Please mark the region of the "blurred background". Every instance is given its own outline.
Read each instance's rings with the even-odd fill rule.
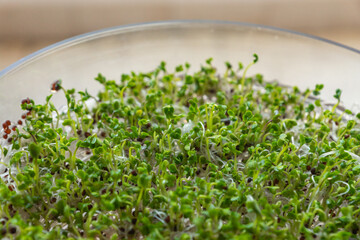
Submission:
[[[0,70],[27,55],[51,44],[79,34],[114,26],[154,21],[188,19],[201,19],[234,21],[254,23],[283,28],[314,35],[334,41],[360,50],[360,0],[354,0],[224,0],[103,0],[99,1],[89,0],[0,0]]]

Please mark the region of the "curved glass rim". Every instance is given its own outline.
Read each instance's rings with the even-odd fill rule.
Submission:
[[[22,65],[29,63],[36,58],[51,52],[59,48],[64,47],[68,45],[72,45],[90,39],[88,38],[94,39],[102,36],[107,35],[120,30],[129,30],[138,28],[143,27],[148,27],[169,25],[193,24],[191,23],[202,24],[216,24],[233,25],[250,27],[268,29],[266,30],[278,31],[300,36],[320,41],[343,48],[356,53],[360,55],[360,50],[341,44],[331,40],[309,34],[299,32],[291,30],[276,27],[259,24],[248,23],[244,22],[225,21],[213,20],[172,20],[170,21],[162,21],[148,22],[132,24],[123,25],[111,27],[89,32],[84,34],[77,35],[55,43],[48,46],[32,53],[24,57],[17,61],[0,71],[0,78],[11,72],[15,70]]]

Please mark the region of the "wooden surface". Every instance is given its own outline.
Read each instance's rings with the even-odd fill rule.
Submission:
[[[26,38],[40,39],[49,38],[65,38],[87,32],[108,27],[145,22],[170,20],[193,19],[222,20],[227,21],[246,22],[272,26],[304,32],[309,30],[314,31],[325,29],[360,28],[360,0],[354,0],[222,0],[49,0],[0,0],[0,39],[8,37],[21,39]]]

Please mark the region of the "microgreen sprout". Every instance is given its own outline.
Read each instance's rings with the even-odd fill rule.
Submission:
[[[50,86],[51,94],[65,94],[66,107],[58,110],[51,101],[52,95],[47,96],[44,104],[39,104],[28,98],[23,99],[20,105],[24,112],[16,122],[6,121],[2,125],[0,147],[0,237],[6,239],[235,239],[359,239],[360,219],[360,116],[341,106],[341,90],[336,90],[334,97],[337,102],[331,105],[318,98],[325,85],[319,84],[302,92],[296,87],[289,87],[268,81],[261,75],[248,76],[247,72],[259,59],[254,53],[254,60],[244,69],[242,64],[225,63],[225,73],[220,76],[209,57],[199,70],[190,73],[190,64],[177,65],[172,73],[163,61],[154,71],[123,74],[120,81],[108,79],[100,73],[95,79],[103,88],[95,97],[85,90],[65,89],[59,79]]]

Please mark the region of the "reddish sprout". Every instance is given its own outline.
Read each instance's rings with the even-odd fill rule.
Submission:
[[[61,88],[61,80],[59,80],[55,81],[54,83],[52,83],[51,87],[51,91],[56,92],[60,90]]]
[[[30,104],[31,102],[29,98],[25,98],[27,99],[23,99],[21,102],[21,104]]]

